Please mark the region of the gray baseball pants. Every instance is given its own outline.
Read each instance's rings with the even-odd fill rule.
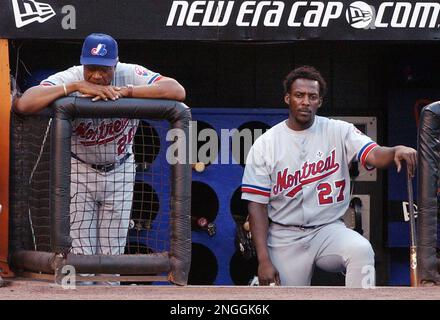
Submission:
[[[273,264],[280,274],[281,285],[288,286],[309,286],[315,266],[325,271],[332,272],[345,272],[346,278],[346,287],[361,288],[366,288],[375,286],[374,253],[371,245],[368,240],[355,231],[346,227],[342,221],[338,220],[332,223],[313,229],[301,229],[297,227],[287,227],[272,223],[269,228],[268,241],[269,253]]]

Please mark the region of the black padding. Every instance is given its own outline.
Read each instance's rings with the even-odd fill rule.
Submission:
[[[418,264],[418,269],[419,281],[424,282],[439,282],[440,278],[438,270],[437,248],[438,200],[437,196],[439,184],[440,144],[440,102],[436,102],[427,106],[422,110],[420,118],[418,140],[418,216],[417,220]]]

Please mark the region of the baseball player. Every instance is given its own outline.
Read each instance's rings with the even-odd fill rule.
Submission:
[[[73,123],[71,170],[71,223],[72,251],[77,254],[107,254],[118,255],[124,252],[132,202],[132,195],[135,176],[134,158],[132,148],[133,140],[139,120],[118,118],[106,119],[94,118],[92,119],[75,119]],[[38,112],[59,98],[70,95],[90,98],[94,101],[102,100],[113,101],[123,97],[148,98],[162,98],[183,101],[185,97],[185,89],[175,80],[161,75],[138,65],[118,62],[118,44],[110,35],[93,33],[84,40],[80,61],[82,66],[75,66],[53,75],[42,81],[40,85],[27,90],[17,104],[17,110],[26,113]]]
[[[302,66],[289,73],[284,82],[285,95],[284,100],[290,109],[288,119],[276,125],[256,140],[249,153],[243,177],[242,198],[249,201],[250,227],[258,258],[258,278],[260,285],[309,286],[315,265],[326,271],[335,272],[346,271],[346,287],[361,287],[365,285],[374,285],[374,253],[369,241],[356,232],[346,227],[341,219],[349,206],[350,196],[349,164],[355,160],[365,166],[383,168],[395,163],[399,172],[403,159],[413,176],[416,165],[416,150],[404,146],[382,147],[363,134],[350,123],[317,116],[316,112],[321,107],[326,88],[326,83],[318,71],[312,67]],[[362,281],[368,276],[368,281]]]

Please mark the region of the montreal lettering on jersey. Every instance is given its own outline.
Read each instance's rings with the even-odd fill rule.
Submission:
[[[277,172],[276,184],[273,188],[274,196],[285,190],[292,188],[285,196],[293,197],[301,190],[303,185],[309,184],[320,180],[331,175],[339,170],[340,164],[336,162],[336,152],[334,148],[331,153],[325,160],[321,160],[311,163],[305,162],[300,169],[291,174],[288,173],[288,167],[282,170]]]
[[[207,1],[191,1],[177,0],[172,2],[166,26],[215,27],[222,27],[232,24],[241,27],[255,27],[259,26],[270,27],[279,27],[282,23],[292,28],[299,27],[314,28],[318,27],[327,28],[332,21],[342,20],[353,28],[373,29],[378,28],[439,28],[437,22],[440,10],[440,3],[434,2],[391,2],[387,1],[373,5],[363,1],[344,2],[338,1],[222,1],[215,0]]]
[[[101,145],[113,141],[123,134],[125,130],[129,124],[129,119],[119,119],[110,122],[102,121],[98,127],[93,127],[93,122],[82,122],[74,129],[74,133],[78,136],[81,144],[85,146]]]

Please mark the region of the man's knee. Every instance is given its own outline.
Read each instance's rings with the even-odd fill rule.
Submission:
[[[370,243],[367,239],[363,239],[360,241],[354,241],[350,244],[348,244],[346,250],[347,250],[346,255],[348,262],[353,263],[361,263],[365,264],[374,265],[374,252],[372,247]]]

